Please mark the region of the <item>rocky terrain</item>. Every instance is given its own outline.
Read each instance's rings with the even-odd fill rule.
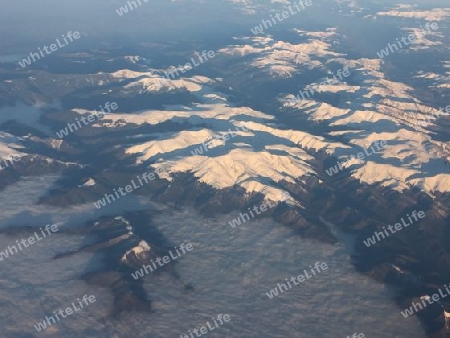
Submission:
[[[149,198],[154,202],[171,207],[193,207],[207,217],[243,212],[268,200],[278,205],[256,218],[270,218],[306,239],[335,244],[350,236],[355,240],[345,243],[352,252],[352,262],[359,272],[398,289],[397,304],[403,309],[422,296],[433,294],[450,280],[450,209],[450,116],[445,109],[448,104],[448,27],[441,26],[441,34],[432,34],[416,42],[416,49],[404,50],[383,60],[349,49],[349,36],[332,24],[320,30],[295,29],[282,38],[275,27],[273,35],[237,36],[218,47],[214,59],[169,81],[161,75],[195,55],[189,51],[208,49],[207,45],[177,46],[138,45],[132,55],[124,47],[50,56],[45,62],[47,69],[36,65],[24,70],[14,68],[11,63],[0,63],[0,158],[16,154],[19,159],[0,172],[0,189],[4,190],[22,178],[59,173],[57,183],[36,202],[41,207],[71,208],[90,205],[147,172],[156,177],[133,191],[133,196]],[[110,316],[116,316],[125,310],[150,311],[152,301],[139,281],[132,280],[130,273],[170,247],[161,234],[143,223],[151,223],[152,212],[141,211],[128,214],[91,218],[85,225],[63,231],[65,235],[82,234],[87,240],[80,248],[55,255],[57,261],[84,252],[95,253],[94,260],[101,259],[101,268],[88,269],[80,278],[89,284],[106,288],[115,296]],[[365,15],[364,10],[340,0],[339,5],[367,20],[388,20],[394,17],[443,23],[450,14],[446,9],[415,11],[407,6]],[[422,221],[368,248],[363,241],[414,210],[423,210],[427,217]],[[431,307],[420,317],[428,334],[445,331],[445,311],[450,312],[450,301],[443,299],[438,307]],[[107,102],[117,104],[118,109],[61,137],[56,134],[76,121],[93,114]],[[170,268],[161,272],[172,274],[186,292],[193,289]],[[170,64],[161,59],[151,63],[146,55],[170,55]],[[331,84],[325,80],[344,71],[349,75]],[[245,12],[250,13],[258,6],[246,0]],[[382,141],[387,145],[375,152],[366,152]],[[426,58],[433,58],[436,63],[421,65]],[[306,97],[297,95],[311,89]]]

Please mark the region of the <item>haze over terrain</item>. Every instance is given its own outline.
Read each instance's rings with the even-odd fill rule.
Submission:
[[[450,337],[450,216],[450,43],[450,5],[446,1],[326,0],[233,0],[111,1],[100,3],[82,0],[70,2],[25,0],[5,5],[0,18],[0,114],[0,266],[0,337],[304,337]]]

